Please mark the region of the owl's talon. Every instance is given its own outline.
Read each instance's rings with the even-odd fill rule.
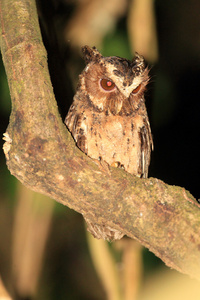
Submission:
[[[101,158],[99,158],[99,160],[94,159],[96,160],[94,160],[95,162],[98,166],[100,170],[110,176],[111,176],[110,168],[109,167],[108,163]]]

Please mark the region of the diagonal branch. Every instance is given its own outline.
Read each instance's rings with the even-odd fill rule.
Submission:
[[[12,110],[9,124],[5,138],[4,151],[6,155],[7,165],[11,173],[30,189],[43,193],[79,212],[91,220],[99,224],[106,224],[123,232],[132,238],[136,239],[162,259],[167,265],[191,276],[200,279],[200,210],[198,204],[189,192],[182,188],[168,185],[157,179],[152,178],[146,179],[139,179],[119,169],[111,168],[111,177],[102,172],[95,163],[78,149],[62,121],[59,115],[47,67],[47,55],[42,42],[34,0],[0,0],[0,10],[1,32],[0,42],[2,55],[8,79],[12,101]]]

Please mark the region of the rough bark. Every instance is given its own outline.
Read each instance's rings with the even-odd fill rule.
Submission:
[[[175,186],[170,186],[155,178],[139,179],[119,169],[111,168],[110,176],[104,172],[89,158],[78,149],[62,121],[59,115],[48,71],[47,56],[41,37],[35,4],[34,0],[0,0],[1,35],[0,42],[2,55],[8,79],[12,102],[12,110],[4,147],[8,167],[11,173],[29,188],[47,195],[77,211],[98,224],[106,224],[123,232],[128,236],[136,239],[162,259],[168,266],[194,277],[200,279],[200,212],[199,205],[189,192],[182,188]]]

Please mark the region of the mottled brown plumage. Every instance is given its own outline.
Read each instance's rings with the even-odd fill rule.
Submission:
[[[145,178],[148,176],[148,169],[150,161],[150,154],[153,147],[151,132],[145,105],[144,92],[149,79],[148,70],[145,66],[143,57],[137,54],[132,61],[114,56],[112,57],[103,57],[95,47],[83,46],[82,51],[87,65],[79,77],[79,83],[71,106],[67,116],[65,122],[76,142],[78,147],[91,158],[106,162],[108,165],[122,168],[126,171],[134,175]],[[124,235],[120,232],[104,225],[94,224],[86,219],[88,225],[88,229],[95,237],[104,239],[113,240],[121,238]]]

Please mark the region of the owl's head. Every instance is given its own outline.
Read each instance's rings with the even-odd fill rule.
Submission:
[[[105,111],[106,113],[126,115],[130,115],[139,108],[144,101],[144,94],[145,88],[149,80],[148,70],[145,66],[144,58],[136,53],[132,61],[122,58],[114,56],[108,57],[103,57],[99,51],[95,47],[91,48],[85,45],[82,49],[83,55],[87,65],[80,76],[80,81],[81,85],[85,90],[89,96],[89,100],[94,107],[101,111]]]

